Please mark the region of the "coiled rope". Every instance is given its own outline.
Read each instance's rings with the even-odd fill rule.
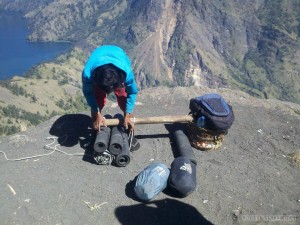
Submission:
[[[63,138],[63,141],[59,144],[54,145],[54,147],[52,146],[56,141],[59,138],[51,136],[46,138],[46,140],[52,140],[52,142],[48,144],[46,144],[43,148],[47,150],[52,150],[52,151],[48,153],[35,155],[27,157],[17,158],[8,158],[5,152],[4,151],[0,151],[0,153],[2,153],[7,161],[20,161],[24,160],[37,158],[47,156],[52,154],[55,152],[59,152],[66,155],[71,156],[84,156],[84,155],[88,156],[93,157],[93,156],[83,153],[68,153],[57,148],[59,146],[65,142],[67,141],[68,135],[65,135],[61,138]]]

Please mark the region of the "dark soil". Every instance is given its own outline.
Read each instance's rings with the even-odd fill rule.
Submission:
[[[4,151],[9,159],[15,159],[50,153],[55,148],[66,153],[57,151],[45,156],[18,161],[9,161],[5,159],[4,154],[0,154],[0,224],[101,224],[146,225],[221,224],[300,224],[300,171],[296,164],[291,161],[289,155],[300,151],[300,105],[273,100],[264,100],[253,98],[242,92],[223,89],[214,90],[195,87],[189,88],[158,88],[148,89],[139,93],[135,110],[135,117],[174,115],[185,115],[189,112],[188,105],[191,98],[210,92],[219,93],[232,105],[235,115],[235,121],[225,138],[220,149],[207,152],[194,149],[197,162],[197,189],[185,198],[178,198],[167,189],[159,194],[156,198],[147,203],[140,202],[134,194],[133,188],[136,176],[153,161],[164,163],[169,167],[176,156],[176,151],[174,147],[173,132],[180,126],[185,130],[185,124],[160,124],[136,125],[135,132],[141,146],[139,150],[131,153],[131,163],[125,167],[97,165],[91,156],[92,150],[89,146],[91,139],[91,124],[88,112],[55,117],[31,130],[14,135],[0,138],[0,151]],[[108,114],[112,115],[121,111],[110,101],[103,111]],[[47,145],[48,149],[43,148]]]

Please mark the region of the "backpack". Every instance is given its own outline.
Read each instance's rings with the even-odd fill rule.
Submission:
[[[207,94],[194,98],[190,100],[189,109],[191,110],[190,114],[194,117],[193,118],[196,122],[199,117],[204,116],[205,118],[205,129],[209,130],[226,131],[230,128],[233,123],[235,118],[231,105],[228,104],[221,95],[217,94]]]

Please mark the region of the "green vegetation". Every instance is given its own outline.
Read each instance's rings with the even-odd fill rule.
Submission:
[[[257,48],[250,51],[245,58],[243,69],[247,75],[242,82],[251,87],[265,93],[270,97],[278,98],[284,100],[289,100],[295,102],[300,102],[299,83],[299,66],[295,61],[297,58],[295,50],[300,48],[299,36],[300,18],[299,16],[300,4],[295,1],[281,0],[276,0],[272,1],[267,1],[264,7],[260,10],[259,15],[260,20],[263,24],[262,28],[262,32],[258,40]],[[294,73],[298,70],[298,74]]]
[[[145,86],[148,87],[153,87],[157,86],[157,82],[154,77],[150,74],[146,73],[145,78],[146,76],[146,81]]]
[[[37,99],[36,95],[32,93],[30,94],[27,92],[25,88],[19,85],[14,81],[7,80],[3,80],[1,81],[0,82],[0,86],[4,87],[11,91],[11,93],[17,96],[23,96],[30,99],[30,102],[36,102],[37,100]],[[31,84],[33,84],[32,82]]]
[[[186,86],[190,85],[185,80],[186,69],[189,68],[190,60],[189,60],[192,50],[194,47],[193,45],[183,38],[182,34],[185,25],[184,24],[180,24],[176,29],[173,37],[170,41],[170,48],[169,48],[167,53],[170,57],[171,59],[175,59],[175,63],[173,71],[173,75],[177,84],[180,86]]]
[[[2,115],[8,118],[19,119],[26,120],[30,122],[30,124],[34,125],[38,125],[38,124],[46,119],[46,117],[41,115],[39,112],[35,113],[31,113],[24,110],[13,105],[9,105],[6,107],[1,107],[0,110],[2,111]]]
[[[88,110],[88,107],[85,99],[83,96],[77,95],[74,100],[71,98],[70,98],[65,101],[62,99],[58,100],[56,103],[57,106],[62,109],[66,113],[74,113],[82,111],[84,111]]]
[[[300,110],[294,110],[295,113],[299,115],[300,115]]]
[[[18,121],[27,121],[27,123],[33,126],[35,126],[49,118],[50,117],[42,116],[39,112],[35,113],[31,113],[24,110],[15,106],[16,105],[9,105],[5,107],[0,107],[0,113],[3,117],[7,118],[7,124],[0,126],[0,135],[10,135],[15,133],[21,131]]]
[[[8,80],[1,80],[0,83],[1,86],[6,88],[11,91],[14,95],[18,96],[21,95],[19,96],[23,96],[27,97],[30,96],[26,90],[21,86],[20,86],[16,83],[12,81]]]
[[[0,126],[0,135],[11,135],[21,131],[20,128],[14,125],[8,126],[10,125],[3,125],[5,126]]]
[[[5,126],[3,123],[0,127],[0,135],[9,135],[21,131],[20,126],[20,122],[27,124],[27,127],[35,126],[48,119],[56,115],[60,115],[70,113],[74,113],[78,112],[87,111],[88,109],[86,102],[83,96],[78,95],[73,99],[71,98],[66,101],[61,99],[55,103],[63,110],[61,112],[55,111],[51,111],[51,112],[47,109],[45,114],[43,115],[38,111],[34,113],[29,112],[14,105],[8,105],[4,107],[0,107],[0,119],[7,118],[7,122]],[[47,107],[47,105],[41,104],[42,106]]]

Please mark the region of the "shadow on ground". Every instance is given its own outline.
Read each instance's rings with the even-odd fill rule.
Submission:
[[[96,134],[92,128],[91,118],[87,115],[83,114],[67,114],[58,118],[53,124],[50,129],[49,133],[53,136],[58,137],[57,142],[62,146],[68,147],[72,147],[79,144],[81,148],[85,150],[85,153],[82,160],[95,164],[94,159],[89,156],[93,155],[93,149],[92,145],[94,142]]]
[[[143,203],[135,205],[127,206],[121,206],[116,208],[115,211],[116,216],[121,224],[124,225],[142,224],[145,225],[154,225],[158,224],[163,225],[211,225],[212,223],[202,216],[195,207],[177,200],[167,198],[162,200],[152,201],[148,203]]]

